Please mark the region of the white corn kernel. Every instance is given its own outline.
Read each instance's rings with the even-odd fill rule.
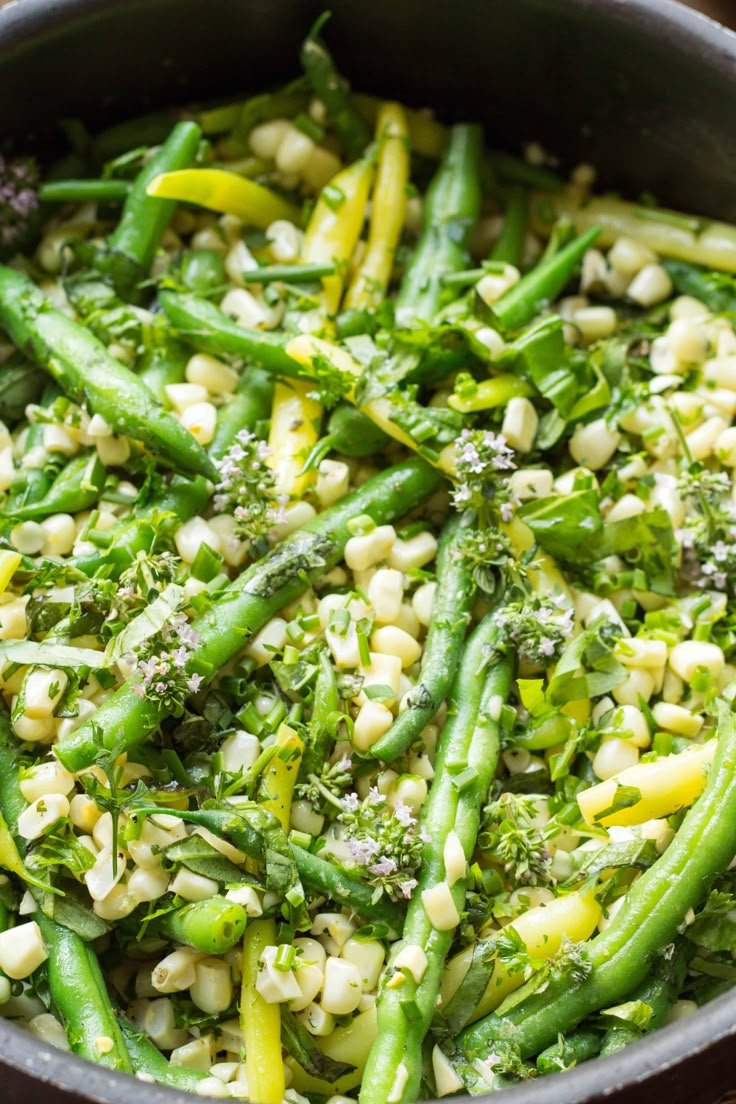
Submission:
[[[376,621],[380,624],[392,624],[399,615],[402,606],[404,586],[402,573],[392,568],[383,568],[377,570],[371,579],[368,588],[368,598],[374,612]]]
[[[523,501],[529,499],[551,495],[553,487],[553,477],[550,469],[543,468],[539,469],[519,469],[510,474],[509,487],[513,495]]]
[[[295,830],[306,833],[312,836],[317,836],[321,833],[324,826],[325,817],[314,809],[308,800],[298,799],[292,802],[290,816],[290,827]]]
[[[237,524],[233,516],[228,514],[220,514],[208,520],[209,527],[219,536],[221,547],[221,553],[227,566],[240,567],[248,556],[248,547],[247,542],[240,540],[236,533]]]
[[[426,800],[428,792],[427,782],[423,777],[402,773],[396,781],[388,795],[388,804],[393,807],[401,803],[409,808],[414,815],[418,816],[422,806]]]
[[[237,237],[226,254],[224,267],[228,278],[238,287],[243,287],[247,278],[247,273],[258,268],[258,264],[245,242]]]
[[[228,365],[210,354],[198,353],[191,357],[186,366],[185,375],[187,382],[204,387],[210,394],[223,395],[231,394],[235,390],[238,380],[238,374]]]
[[[195,873],[182,867],[175,876],[170,885],[170,891],[189,901],[200,901],[216,895],[219,891],[218,882],[210,878]]]
[[[343,462],[326,459],[320,463],[315,484],[315,492],[322,506],[327,507],[342,499],[348,493],[350,478],[350,468]]]
[[[703,366],[703,376],[706,383],[715,385],[720,388],[724,388],[730,391],[736,391],[736,355],[726,355],[707,360]]]
[[[669,651],[669,667],[686,683],[691,683],[699,668],[703,668],[711,674],[714,679],[718,678],[725,666],[725,658],[722,650],[719,646],[709,642],[693,641],[684,641],[677,644]]]
[[[69,1045],[65,1030],[60,1022],[50,1013],[43,1013],[28,1021],[28,1031],[45,1043],[62,1050],[69,1050]]]
[[[140,1025],[147,1035],[161,1050],[172,1050],[185,1044],[189,1036],[187,1031],[176,1027],[174,1009],[170,1000],[164,997],[159,999],[140,1003],[143,1007]]]
[[[67,797],[59,793],[51,793],[34,801],[19,815],[17,823],[18,834],[28,840],[36,839],[48,832],[62,819],[68,816],[70,807]]]
[[[668,1025],[690,1017],[699,1010],[699,1006],[695,1001],[686,999],[678,999],[672,1006],[667,1014],[666,1023]]]
[[[96,449],[100,462],[106,467],[116,467],[124,465],[130,457],[130,445],[127,437],[123,436],[117,437],[99,438],[96,442]]]
[[[400,680],[402,668],[401,660],[396,656],[369,651],[370,663],[369,667],[361,667],[359,673],[363,679],[361,695],[358,700],[362,704],[364,700],[368,700],[364,692],[367,687],[374,686],[387,686],[392,690],[395,696],[399,695]]]
[[[74,826],[87,833],[91,832],[101,815],[101,811],[93,800],[85,794],[77,794],[71,799],[69,817]]]
[[[357,967],[361,980],[363,993],[371,993],[376,987],[385,961],[385,950],[381,943],[374,941],[358,941],[350,938],[345,944],[341,953],[341,958]]]
[[[121,882],[111,888],[109,892],[103,899],[94,901],[94,912],[102,919],[114,922],[125,918],[135,910],[140,902],[130,891],[128,885]]]
[[[260,752],[260,743],[257,737],[245,731],[236,731],[227,737],[222,743],[219,750],[223,757],[223,765],[225,770],[230,773],[248,770],[256,761]]]
[[[448,931],[457,927],[460,918],[449,886],[446,882],[442,882],[422,892],[422,904],[432,927],[439,931]]]
[[[302,171],[303,184],[314,193],[319,192],[341,169],[342,165],[338,157],[332,151],[316,145],[310,158]]]
[[[291,533],[304,526],[316,516],[316,511],[312,504],[303,500],[286,504],[283,510],[282,520],[269,531],[269,538],[274,543],[282,540]]]
[[[646,266],[652,264],[656,261],[656,256],[650,249],[633,238],[623,236],[618,238],[608,253],[608,262],[614,270],[630,277],[634,276]]]
[[[68,678],[65,672],[59,669],[46,669],[38,668],[31,671],[26,680],[24,692],[24,712],[28,717],[36,719],[50,717],[59,703],[66,689],[68,682]]]
[[[225,895],[227,899],[241,905],[244,909],[248,917],[257,917],[262,915],[263,909],[260,899],[256,890],[251,886],[241,885],[228,890]]]
[[[51,743],[54,737],[55,729],[55,722],[53,716],[41,719],[33,719],[22,715],[12,722],[13,732],[20,741],[32,743]]]
[[[354,933],[357,926],[352,920],[340,913],[325,913],[319,913],[314,917],[310,931],[312,935],[321,938],[326,950],[330,954],[338,956],[346,942]]]
[[[391,551],[396,541],[396,534],[393,526],[389,525],[378,526],[369,533],[361,536],[354,536],[349,539],[345,548],[345,562],[350,569],[356,571],[363,571],[385,559]]]
[[[362,995],[362,981],[359,969],[352,962],[341,959],[331,957],[327,959],[322,990],[321,1006],[325,1011],[334,1015],[346,1015],[356,1010]]]
[[[625,667],[642,668],[654,670],[663,668],[667,660],[667,644],[661,640],[635,637],[619,641],[615,650],[616,657]]]
[[[640,306],[645,307],[650,307],[664,301],[672,294],[673,284],[666,270],[660,264],[652,263],[640,270],[629,285],[627,292],[628,297]]]
[[[611,727],[617,731],[621,737],[639,748],[647,748],[651,742],[651,737],[648,724],[644,713],[635,705],[625,704],[618,707],[615,711],[612,718]]]
[[[711,455],[720,435],[729,428],[727,422],[721,416],[714,416],[709,418],[701,425],[686,435],[686,439],[689,450],[695,460],[705,460]]]
[[[196,966],[202,955],[190,948],[183,947],[176,950],[161,960],[153,970],[151,976],[151,982],[157,992],[168,994],[182,991],[189,988],[196,981]]]
[[[646,504],[637,496],[633,494],[625,494],[611,507],[606,516],[606,522],[619,522],[635,516],[646,511]]]
[[[287,220],[277,220],[270,224],[265,233],[272,258],[276,263],[291,263],[297,261],[301,253],[304,233],[292,223]]]
[[[275,315],[249,291],[244,288],[232,288],[223,298],[220,304],[220,309],[242,326],[249,328],[258,328],[271,323],[275,320]]]
[[[430,625],[437,587],[437,583],[429,582],[423,584],[416,590],[412,598],[412,608],[417,618],[421,625],[426,627]]]
[[[274,964],[279,948],[275,946],[267,946],[261,955],[258,973],[256,979],[256,989],[264,1000],[270,1004],[286,1002],[300,998],[301,991],[294,972],[290,970],[285,971],[276,968]]]
[[[607,306],[589,306],[574,312],[571,320],[573,325],[576,326],[582,337],[586,342],[593,342],[609,336],[615,331],[617,324],[617,318],[615,310]]]
[[[598,778],[606,780],[626,769],[636,765],[639,760],[639,753],[638,748],[626,740],[615,737],[602,743],[593,760],[593,769]]]
[[[99,852],[92,867],[85,872],[84,880],[90,895],[95,901],[103,901],[123,877],[126,869],[126,857],[123,851],[118,852],[115,862],[112,848],[106,845]]]
[[[181,423],[192,435],[199,444],[205,446],[211,443],[215,433],[217,413],[215,406],[209,401],[189,405],[180,418]]]
[[[178,528],[175,534],[174,538],[178,554],[186,564],[192,564],[195,560],[201,544],[205,543],[216,552],[221,552],[221,539],[219,535],[203,518],[195,516]]]
[[[171,1066],[185,1068],[208,1073],[213,1060],[212,1045],[212,1037],[208,1035],[203,1035],[184,1044],[172,1050],[170,1057]],[[224,1088],[220,1082],[220,1086]],[[208,1091],[207,1095],[211,1095]]]
[[[664,701],[660,701],[653,706],[652,711],[655,721],[660,728],[686,737],[692,738],[698,735],[704,723],[703,717],[693,713],[681,706]]]
[[[334,1017],[319,1005],[315,1003],[311,1003],[303,1012],[297,1014],[303,1024],[312,1035],[318,1037],[325,1037],[331,1035],[334,1029],[335,1025]]]
[[[25,555],[35,555],[42,550],[45,540],[45,533],[41,525],[34,521],[25,521],[13,527],[10,533],[10,540],[16,550]]]
[[[375,652],[400,658],[402,670],[410,667],[420,657],[422,649],[414,637],[404,630],[393,625],[385,625],[376,629],[371,636],[371,649]]]
[[[424,531],[406,540],[397,539],[387,558],[388,566],[405,573],[415,568],[423,567],[435,558],[437,551],[437,540],[430,532]]]
[[[315,148],[315,143],[310,137],[292,125],[282,138],[275,156],[276,166],[280,171],[286,173],[301,174],[306,167],[312,156]]]
[[[638,668],[630,669],[629,675],[625,682],[614,688],[611,692],[615,700],[619,704],[639,705],[640,698],[648,702],[654,691],[655,681],[650,671]]]
[[[476,283],[476,291],[487,305],[491,305],[519,282],[521,275],[518,268],[510,264],[505,264],[502,273],[487,273]]]
[[[502,427],[502,433],[511,447],[519,452],[525,453],[532,450],[539,423],[539,419],[534,406],[528,398],[516,396],[510,399],[506,407]]]
[[[159,866],[141,866],[133,871],[128,880],[127,887],[130,894],[138,903],[156,901],[166,893],[169,885],[169,874]]]
[[[436,1090],[439,1097],[450,1095],[463,1089],[463,1083],[446,1054],[442,1050],[439,1045],[435,1045],[432,1052],[432,1065]]]
[[[388,730],[393,722],[393,714],[382,702],[368,700],[360,708],[355,720],[352,741],[357,750],[364,752],[368,751]]]
[[[79,444],[63,426],[56,424],[46,424],[43,428],[43,447],[49,452],[59,453],[68,457],[74,456],[79,450]]]
[[[0,449],[0,493],[4,493],[8,491],[12,483],[15,476],[15,471],[12,446],[8,445]]]
[[[729,427],[720,433],[713,448],[713,453],[720,463],[729,468],[736,468],[736,427]]]
[[[165,386],[165,392],[168,400],[174,410],[181,416],[189,406],[207,401],[208,395],[207,389],[203,385],[196,383],[182,383],[178,384],[169,384]]]
[[[691,296],[683,295],[674,299],[670,307],[670,318],[673,320],[685,319],[690,320],[702,320],[706,319],[710,316],[710,312],[707,306],[701,301]]]
[[[211,1015],[224,1012],[228,1009],[232,1001],[233,993],[233,986],[230,965],[222,959],[211,957],[198,961],[195,968],[195,981],[190,987],[190,996],[194,1004],[204,1012]]]
[[[587,424],[577,425],[569,443],[569,452],[576,463],[586,466],[593,471],[597,471],[604,467],[615,453],[620,441],[620,434],[615,430],[609,429],[604,419],[600,418]]]
[[[76,525],[72,516],[64,513],[58,513],[50,516],[41,521],[40,525],[44,533],[44,540],[43,551],[46,556],[66,556],[72,551],[77,535]]]
[[[258,125],[251,130],[248,137],[250,147],[255,156],[264,160],[273,160],[282,141],[290,129],[292,124],[286,119],[274,119]]]
[[[0,932],[0,967],[11,979],[18,980],[28,977],[46,960],[48,956],[38,924],[33,921]]]
[[[702,327],[690,318],[680,318],[672,321],[667,330],[667,339],[670,349],[677,360],[684,364],[700,364],[705,360],[708,349],[708,342]]]
[[[428,960],[424,949],[416,944],[406,944],[401,949],[392,964],[395,969],[405,971],[411,974],[416,984],[420,984],[428,966]]]
[[[57,761],[50,761],[41,763],[31,768],[19,783],[19,787],[24,797],[29,803],[50,794],[60,794],[67,796],[74,787],[75,783],[73,775]]]
[[[443,860],[445,867],[445,872],[448,883],[451,887],[459,880],[465,877],[467,864],[464,850],[461,842],[456,832],[452,829],[448,834],[443,851]]]
[[[246,650],[248,657],[254,660],[259,667],[271,662],[277,653],[283,648],[287,641],[287,623],[283,618],[275,617],[270,620],[252,639]]]

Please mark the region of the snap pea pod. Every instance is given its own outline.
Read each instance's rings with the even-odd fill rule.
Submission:
[[[330,861],[299,846],[292,844],[292,852],[302,883],[313,891],[329,898],[344,907],[351,909],[366,920],[385,925],[393,932],[397,934],[401,931],[403,923],[403,909],[383,894],[376,899],[373,887],[361,882]]]
[[[522,187],[516,186],[511,190],[505,212],[501,232],[490,254],[490,261],[507,263],[518,267],[521,263],[527,224],[528,212],[528,192]]]
[[[440,166],[430,185],[424,201],[423,231],[403,277],[396,300],[396,316],[402,323],[414,321],[431,321],[452,296],[442,280],[448,274],[468,267],[467,241],[480,209],[480,189],[479,174],[482,132],[479,126],[467,124],[458,124],[451,128],[448,144]]]
[[[168,409],[171,405],[166,390],[167,386],[184,382],[186,366],[191,354],[187,347],[162,327],[156,326],[147,347],[139,360],[137,376],[151,391],[157,400]]]
[[[358,514],[367,514],[380,524],[392,521],[430,496],[441,485],[442,477],[420,458],[413,458],[381,473],[276,546],[269,554],[246,570],[222,592],[210,610],[200,615],[192,625],[200,637],[191,660],[190,673],[197,673],[207,682],[278,610],[301,595],[313,581],[339,563],[350,535],[347,523]],[[96,733],[102,729],[105,746],[123,751],[145,740],[166,715],[164,708],[140,696],[131,684],[118,689],[97,712],[93,724],[85,724],[56,746],[57,755],[69,769],[78,770],[93,763],[98,752]]]
[[[27,405],[37,402],[42,395],[46,381],[43,372],[27,362],[21,354],[14,353],[0,365],[0,420],[11,425],[23,417]]]
[[[543,1075],[555,1073],[575,1066],[596,1056],[601,1052],[601,1048],[603,1036],[600,1030],[581,1028],[567,1036],[562,1038],[547,1048],[537,1057],[536,1064],[538,1072]]]
[[[40,187],[38,194],[41,203],[79,203],[94,202],[106,204],[121,204],[127,199],[131,186],[129,181],[113,179],[64,179],[44,182]]]
[[[372,137],[370,128],[353,101],[348,84],[338,72],[332,57],[322,41],[318,37],[318,30],[324,20],[320,20],[303,44],[301,50],[301,62],[314,93],[324,104],[328,117],[333,126],[349,160],[353,161],[361,156],[370,142]]]
[[[206,300],[191,294],[181,294],[166,290],[159,293],[159,305],[181,338],[200,351],[222,356],[223,354],[255,360],[267,370],[294,378],[299,378],[304,374],[302,368],[284,351],[289,335],[246,328],[232,320],[216,306]]]
[[[546,304],[553,301],[559,295],[571,278],[586,252],[594,243],[600,232],[599,227],[592,227],[551,256],[542,260],[513,287],[500,298],[493,306],[494,313],[505,328],[513,330],[519,329],[531,322]]]
[[[174,476],[164,491],[139,510],[135,518],[123,520],[108,533],[110,543],[106,548],[74,559],[74,566],[89,576],[104,567],[113,574],[119,574],[135,557],[139,551],[149,551],[157,534],[161,535],[161,524],[166,535],[173,526],[179,526],[204,509],[211,492],[211,484],[201,476],[190,479]],[[260,420],[265,419],[270,411],[273,385],[270,375],[252,366],[242,372],[236,391],[227,403],[219,409],[215,434],[208,451],[213,460],[220,460],[231,447],[239,430],[252,430]],[[170,514],[170,520],[154,526],[152,521]]]
[[[185,1066],[172,1065],[156,1046],[145,1034],[137,1029],[122,1013],[118,1011],[117,1018],[134,1073],[160,1084],[182,1091],[196,1093],[202,1081],[211,1076],[208,1072],[192,1069]]]
[[[600,1052],[603,1055],[614,1053],[633,1042],[664,1025],[671,1008],[677,999],[684,982],[694,949],[683,940],[679,940],[670,950],[671,954],[664,953],[655,960],[650,976],[636,989],[627,995],[627,1002],[641,1002],[651,1008],[651,1016],[643,1029],[627,1024],[611,1027],[604,1036]]]
[[[432,720],[447,695],[462,650],[476,589],[471,571],[463,554],[463,540],[472,524],[462,515],[456,515],[446,523],[440,539],[437,558],[437,587],[418,680],[407,696],[407,706],[398,715],[388,730],[371,748],[371,755],[388,763],[392,762],[418,739],[423,728]]]
[[[391,439],[364,414],[356,408],[341,404],[332,413],[328,421],[326,435],[319,440],[305,462],[303,471],[308,471],[318,467],[322,460],[333,450],[348,456],[358,457],[373,455],[383,450]]]
[[[56,923],[38,910],[33,917],[39,926],[48,955],[46,970],[52,1000],[63,1021],[71,1051],[108,1069],[132,1072],[133,1068],[118,1021],[113,1010],[99,963],[92,947],[71,930]]]
[[[452,687],[446,722],[438,742],[435,779],[419,819],[425,840],[418,886],[410,900],[402,936],[404,945],[423,949],[427,960],[420,981],[407,969],[398,985],[391,975],[385,976],[377,1001],[377,1037],[367,1062],[360,1097],[361,1104],[384,1104],[387,1099],[399,1104],[418,1099],[422,1067],[422,1044],[435,1011],[444,962],[454,937],[456,924],[443,923],[441,930],[434,926],[422,895],[441,884],[449,885],[444,851],[451,832],[456,833],[466,858],[471,855],[476,844],[481,808],[496,770],[500,744],[498,701],[506,700],[512,681],[512,659],[496,651],[498,634],[493,611],[487,615],[470,637]],[[463,908],[466,885],[464,876],[454,877],[449,888],[458,917]]]
[[[64,290],[79,319],[94,335],[107,344],[113,341],[137,347],[141,339],[147,313],[122,300],[105,280],[85,273],[81,276],[74,276],[64,282]]]
[[[734,279],[687,262],[663,257],[660,263],[668,273],[673,284],[678,293],[691,296],[702,302],[714,313],[729,313],[736,312],[736,291],[733,280]]]
[[[221,896],[216,896],[200,901],[194,902],[161,917],[157,927],[166,937],[176,942],[185,944],[208,955],[226,954],[240,940],[245,929],[247,917],[243,907]]]
[[[176,124],[166,140],[158,151],[145,165],[131,185],[117,227],[108,238],[106,251],[100,255],[97,267],[111,277],[116,291],[124,299],[137,299],[140,281],[147,276],[154,256],[175,209],[175,202],[151,197],[147,194],[148,185],[160,174],[188,168],[195,159],[202,132],[195,122],[185,121]]]
[[[630,887],[623,905],[606,930],[586,945],[592,969],[584,979],[575,983],[565,976],[552,979],[543,992],[529,995],[503,1016],[491,1014],[464,1030],[456,1040],[455,1053],[467,1060],[488,1054],[498,1039],[516,1044],[523,1059],[551,1044],[560,1032],[569,1032],[587,1016],[622,999],[644,979],[655,952],[672,941],[689,910],[699,903],[715,876],[725,870],[736,854],[736,823],[730,813],[736,798],[736,728],[729,707],[721,705],[718,718],[718,746],[705,789],[686,816],[668,850]]]
[[[130,371],[108,354],[105,346],[83,327],[52,307],[41,291],[23,274],[7,266],[0,266],[0,324],[15,343],[53,376],[68,396],[80,402],[86,401],[92,411],[100,414],[116,433],[127,435],[144,442],[153,452],[183,471],[201,475],[214,480],[217,472],[201,447],[189,432],[162,409],[148,388]]]
[[[44,496],[38,501],[12,509],[12,515],[15,520],[41,519],[57,513],[74,513],[87,509],[96,503],[105,485],[107,473],[96,452],[86,452],[72,458],[59,473]]]

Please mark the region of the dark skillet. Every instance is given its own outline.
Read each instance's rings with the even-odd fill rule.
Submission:
[[[736,221],[736,35],[668,0],[331,0],[330,44],[357,87],[433,107],[444,116],[483,119],[493,144],[517,150],[521,141],[537,139],[569,163],[585,159],[597,165],[602,183],[635,197],[646,190],[673,206]],[[294,75],[301,38],[324,5],[318,0],[13,0],[0,11],[0,137],[14,137],[19,147],[49,148],[58,138],[57,119],[79,115],[91,126],[108,124],[151,108],[257,90]],[[736,991],[703,1008],[699,1013],[616,1055],[494,1096],[502,1104],[660,1104],[712,1104],[736,1082]],[[107,1072],[43,1044],[0,1019],[0,1099],[6,1104],[40,1100],[47,1104],[93,1101],[103,1104],[164,1104],[183,1095]]]

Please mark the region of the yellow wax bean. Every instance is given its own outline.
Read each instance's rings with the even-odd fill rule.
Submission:
[[[440,122],[428,111],[410,109],[405,107],[404,111],[408,125],[411,150],[424,156],[439,158],[444,150],[448,137],[448,128]],[[378,98],[363,94],[354,94],[354,98],[359,110],[372,123],[377,119],[382,103]]]
[[[277,494],[300,498],[315,477],[315,472],[300,473],[306,457],[319,438],[322,409],[319,403],[308,395],[316,386],[308,381],[293,380],[287,382],[277,382],[274,389],[269,437],[269,465],[275,473]]]
[[[342,295],[345,269],[351,258],[362,230],[373,172],[372,160],[364,159],[350,165],[335,176],[321,193],[307,227],[301,253],[301,263],[309,264],[338,263],[338,270],[334,275],[323,278],[323,306],[328,314],[337,313]]]
[[[376,139],[381,143],[373,192],[369,234],[364,258],[346,294],[345,307],[351,309],[376,307],[383,298],[391,276],[393,261],[405,220],[410,164],[407,121],[404,109],[398,103],[385,103],[380,108],[376,123]]]
[[[636,825],[652,819],[665,817],[692,805],[705,787],[708,767],[714,757],[717,741],[714,739],[676,755],[670,755],[653,762],[643,763],[629,768],[579,794],[577,799],[582,814],[587,823],[604,827]],[[617,803],[617,790],[621,800],[620,786],[640,791],[640,800],[603,816],[599,815]]]
[[[536,194],[531,205],[534,227],[542,233],[549,232],[554,221],[560,216],[567,215],[579,233],[595,226],[602,228],[596,246],[611,246],[620,236],[632,237],[657,253],[730,272],[736,272],[736,225],[694,218],[691,229],[683,221],[679,224],[656,220],[657,209],[654,217],[648,216],[646,209],[629,202],[606,196],[585,199],[582,206],[579,192],[569,191],[556,195]],[[660,211],[665,219],[670,215],[676,220],[684,220],[677,212]]]
[[[448,406],[462,414],[493,408],[504,405],[513,397],[526,397],[534,394],[534,390],[529,384],[515,376],[508,374],[504,374],[481,381],[472,393],[466,397],[456,394],[449,395]]]
[[[264,229],[277,220],[286,220],[299,224],[301,216],[299,208],[288,202],[267,188],[227,170],[215,169],[189,169],[160,174],[147,187],[147,195],[192,203],[211,210],[236,216],[248,225]]]
[[[281,1104],[285,1090],[285,1074],[282,1056],[280,1007],[266,1002],[257,990],[255,984],[263,951],[277,942],[276,922],[270,919],[253,920],[246,929],[243,948],[243,977],[241,1001],[241,1024],[244,1035],[247,1058],[247,1072],[250,1098],[262,1104]],[[288,828],[291,802],[303,746],[296,732],[283,723],[275,736],[279,752],[271,761],[261,781],[261,804],[277,817],[286,832]]]
[[[4,592],[21,562],[22,558],[20,554],[7,550],[0,550],[0,593]]]
[[[592,894],[572,893],[531,909],[517,918],[510,926],[518,935],[532,958],[547,959],[557,954],[565,937],[577,943],[588,939],[596,928],[601,916],[600,907]],[[523,984],[523,973],[511,973],[505,964],[497,961],[486,989],[472,1017],[471,1023],[486,1015],[498,1007],[507,996]],[[472,945],[450,959],[445,969],[440,992],[441,1006],[448,1004],[468,970],[472,957]]]

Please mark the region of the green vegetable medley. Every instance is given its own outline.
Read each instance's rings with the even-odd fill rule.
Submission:
[[[108,1067],[207,1096],[276,1104],[399,1104],[462,1092],[484,1093],[615,1051],[727,990],[736,979],[736,732],[733,719],[736,667],[736,228],[593,192],[594,171],[580,165],[566,184],[536,145],[522,159],[486,149],[479,125],[442,126],[430,114],[349,92],[316,28],[302,48],[303,76],[283,89],[211,110],[151,116],[94,136],[69,123],[70,154],[40,177],[32,160],[0,160],[0,669],[0,1013],[42,1039]]]

